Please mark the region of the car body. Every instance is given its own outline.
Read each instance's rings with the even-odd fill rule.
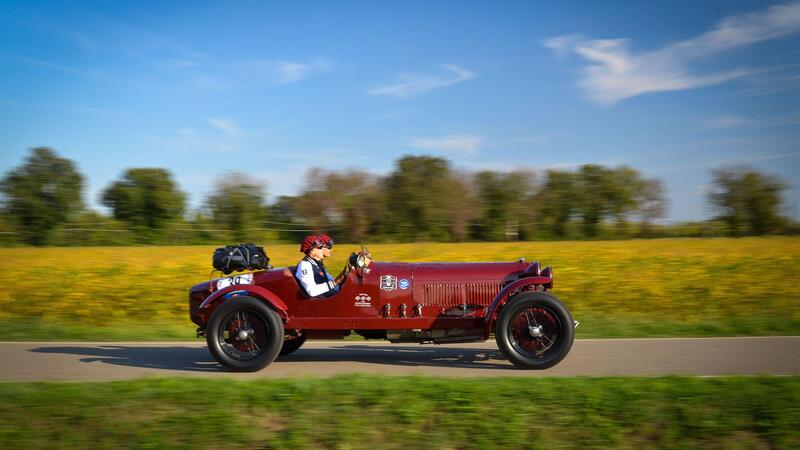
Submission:
[[[553,285],[553,269],[520,260],[512,262],[471,263],[411,263],[377,262],[351,270],[337,293],[327,298],[309,298],[300,287],[292,266],[232,276],[201,283],[192,287],[189,294],[191,320],[198,325],[198,334],[206,336],[212,354],[226,367],[236,370],[259,370],[279,355],[296,350],[306,339],[343,337],[354,332],[368,338],[380,338],[395,342],[441,343],[489,340],[508,305],[525,298],[524,321],[520,319],[522,312],[497,335],[504,335],[505,347],[498,341],[501,351],[520,368],[547,368],[560,361],[570,349],[574,335],[573,321],[566,307],[549,292]],[[529,353],[525,361],[515,360],[514,348],[524,352],[526,335],[544,345],[529,345],[527,349],[548,348],[543,354]]]

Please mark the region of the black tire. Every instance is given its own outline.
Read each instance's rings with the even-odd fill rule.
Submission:
[[[220,364],[233,371],[250,372],[260,370],[275,360],[283,345],[284,329],[280,316],[262,301],[251,297],[241,296],[226,301],[215,310],[210,319],[206,331],[206,338],[209,351]],[[242,332],[247,336],[242,338]]]
[[[501,310],[495,327],[495,336],[498,347],[505,357],[517,367],[524,369],[547,369],[557,364],[569,353],[574,340],[574,323],[568,308],[553,295],[543,292],[524,292],[513,297]]]
[[[283,356],[291,354],[297,350],[303,345],[306,340],[306,336],[303,332],[299,336],[288,340],[284,340],[283,345],[280,351],[279,356]]]

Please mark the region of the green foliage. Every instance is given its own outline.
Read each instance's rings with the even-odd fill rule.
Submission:
[[[241,173],[232,173],[220,178],[217,182],[215,190],[207,199],[207,206],[210,211],[213,222],[218,226],[231,231],[231,239],[238,242],[244,242],[250,237],[245,229],[255,225],[259,225],[265,216],[265,200],[264,187]]]
[[[780,230],[785,224],[785,219],[781,217],[779,212],[781,191],[786,189],[787,185],[777,177],[761,173],[746,167],[719,168],[713,171],[713,189],[709,194],[709,200],[719,213],[718,218],[728,224],[729,230],[733,235],[754,234],[767,234]]]
[[[414,240],[443,240],[447,238],[446,226],[448,215],[448,205],[452,197],[448,187],[453,176],[448,162],[444,159],[426,156],[405,156],[396,162],[396,168],[385,180],[385,205],[388,221],[386,225],[390,234]]]
[[[102,202],[113,210],[113,220],[93,212],[81,212],[80,196],[81,178],[69,160],[60,159],[50,149],[36,149],[25,166],[9,173],[1,183],[6,202],[0,222],[0,246],[20,242],[69,246],[149,244],[195,244],[265,240],[295,243],[311,232],[327,232],[338,242],[503,241],[565,239],[622,239],[636,237],[747,235],[778,233],[797,234],[798,227],[779,215],[781,191],[787,186],[777,178],[744,168],[720,169],[713,172],[715,187],[708,197],[720,216],[714,221],[669,226],[657,224],[668,208],[662,180],[646,178],[633,168],[587,164],[572,170],[547,170],[540,182],[533,172],[456,171],[446,159],[427,156],[406,156],[396,161],[394,169],[384,177],[357,170],[330,171],[313,168],[307,172],[305,185],[297,196],[281,196],[273,204],[267,205],[263,185],[244,174],[230,174],[218,180],[215,191],[204,200],[203,207],[190,218],[183,218],[185,199],[167,170],[158,168],[131,168],[103,192]]]
[[[534,182],[535,177],[532,173],[522,172],[501,173],[490,171],[482,171],[474,175],[473,182],[476,191],[481,212],[473,232],[473,238],[480,240],[489,240],[498,241],[519,237],[519,224],[533,221],[535,217],[533,197],[535,191]]]
[[[567,237],[567,225],[576,211],[576,200],[580,194],[576,182],[577,176],[573,173],[568,171],[554,170],[548,170],[545,184],[536,197],[536,203],[540,225],[543,230],[550,233],[553,237],[562,238]]]
[[[573,448],[679,448],[694,449],[762,448],[791,449],[800,447],[800,408],[800,377],[531,378],[511,377],[464,378],[348,376],[326,378],[238,380],[226,379],[154,379],[106,383],[0,383],[0,448],[52,448],[55,443],[62,448],[292,448],[484,449]]]
[[[335,229],[337,240],[351,242],[364,242],[367,238],[381,233],[381,225],[385,223],[385,213],[382,194],[377,177],[365,172],[354,170],[339,172],[329,172],[313,168],[306,176],[306,182],[302,194],[295,199],[283,197],[277,201],[274,210],[283,217],[284,222],[295,219],[295,214],[319,231],[330,232]]]
[[[5,197],[3,210],[14,223],[24,242],[34,245],[42,245],[48,243],[51,232],[60,224],[64,222],[83,207],[81,196],[83,184],[83,178],[72,161],[60,157],[51,149],[43,147],[33,149],[23,165],[10,171],[0,183],[0,187]]]
[[[112,208],[115,219],[127,222],[140,232],[145,241],[152,241],[165,226],[168,221],[180,217],[184,209],[185,203],[185,194],[178,190],[169,171],[158,168],[130,168],[123,173],[122,179],[115,182],[103,192],[102,200],[105,206]]]

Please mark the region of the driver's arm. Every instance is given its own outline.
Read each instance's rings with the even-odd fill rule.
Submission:
[[[307,261],[301,261],[298,265],[296,271],[296,275],[303,287],[310,297],[315,297],[324,294],[332,289],[329,283],[318,284],[315,282],[312,265]]]

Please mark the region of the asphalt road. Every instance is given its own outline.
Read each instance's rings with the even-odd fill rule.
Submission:
[[[553,368],[542,371],[518,370],[503,358],[494,342],[443,345],[393,344],[382,341],[310,341],[294,354],[281,358],[257,373],[232,373],[224,371],[213,359],[202,341],[183,343],[72,343],[56,342],[0,343],[0,381],[43,381],[47,380],[96,381],[118,380],[156,376],[182,376],[229,377],[244,379],[266,377],[327,376],[356,372],[370,374],[457,376],[562,376],[585,375],[590,376],[682,374],[704,376],[745,374],[800,375],[800,336],[782,337],[652,339],[599,339],[577,340],[567,358]]]

